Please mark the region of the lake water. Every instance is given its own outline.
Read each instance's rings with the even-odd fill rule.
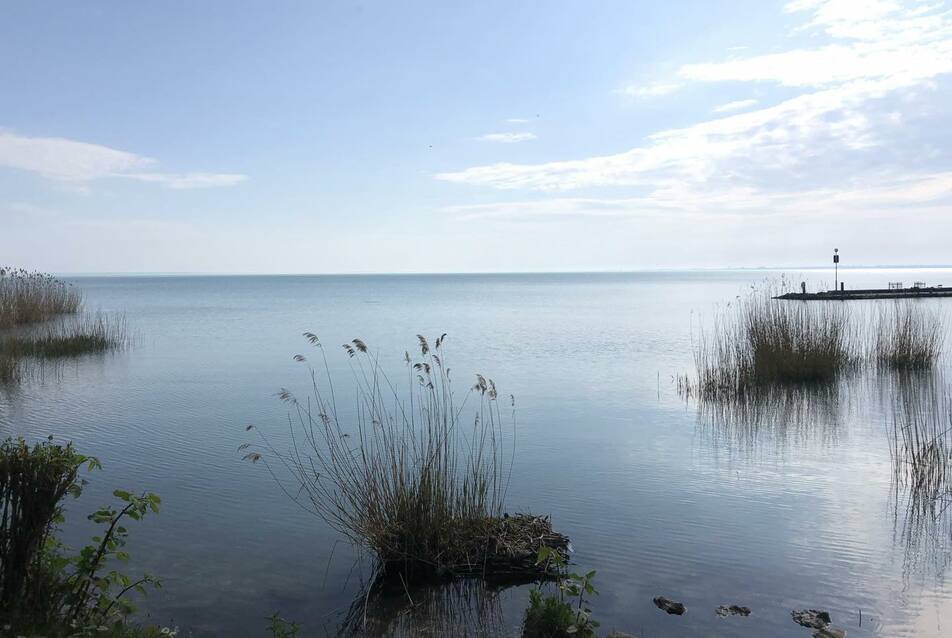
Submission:
[[[944,578],[951,540],[942,526],[913,528],[892,480],[889,427],[892,383],[868,374],[819,397],[795,397],[746,415],[714,415],[679,397],[674,378],[692,370],[692,334],[713,311],[779,271],[710,271],[612,274],[389,276],[194,276],[76,277],[91,310],[125,313],[136,345],[118,354],[80,358],[56,370],[40,371],[15,391],[0,394],[0,426],[4,433],[71,441],[103,462],[81,500],[71,503],[64,535],[73,546],[93,533],[83,516],[108,500],[112,488],[155,491],[164,498],[161,514],[132,525],[130,573],[147,569],[166,583],[139,605],[149,618],[195,636],[261,636],[273,611],[302,623],[304,636],[335,635],[366,573],[336,533],[287,499],[263,465],[243,462],[237,447],[252,438],[244,427],[252,423],[280,446],[287,438],[287,407],[273,396],[281,387],[304,392],[308,373],[292,356],[309,349],[301,333],[319,333],[342,385],[346,386],[348,358],[336,345],[360,336],[395,371],[420,335],[449,334],[445,345],[461,393],[479,371],[494,379],[503,395],[516,395],[517,452],[507,510],[551,514],[555,528],[571,537],[579,570],[597,569],[594,611],[604,630],[621,629],[643,638],[697,636],[810,636],[790,619],[791,608],[826,608],[850,636],[940,636],[952,620],[952,588]],[[528,594],[525,586],[494,592],[474,585],[418,595],[410,613],[397,602],[371,605],[367,616],[412,635],[461,633],[439,624],[481,625],[488,635],[516,635]],[[841,270],[849,288],[899,280],[952,284],[952,271]],[[651,604],[657,594],[685,602],[688,613],[669,617]],[[718,618],[714,607],[735,603],[753,608],[749,618]],[[832,282],[832,272],[787,273],[791,281]],[[455,610],[453,618],[416,620],[436,610]],[[944,309],[952,300],[925,302]]]

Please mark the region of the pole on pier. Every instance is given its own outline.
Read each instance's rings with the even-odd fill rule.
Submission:
[[[838,265],[839,261],[838,248],[834,249],[833,261],[835,269],[835,283],[834,290],[837,290],[839,288],[838,275]]]

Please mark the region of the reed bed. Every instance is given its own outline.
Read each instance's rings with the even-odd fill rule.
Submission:
[[[89,315],[73,320],[57,322],[32,331],[13,334],[0,338],[0,358],[7,358],[14,361],[24,357],[33,357],[43,359],[52,359],[120,349],[129,344],[125,318],[121,316],[111,317],[101,314]]]
[[[772,292],[754,290],[749,296],[739,299],[716,317],[713,333],[702,332],[695,346],[696,378],[681,378],[680,387],[685,394],[696,394],[706,399],[739,397],[753,391],[780,385],[832,382],[842,372],[856,364],[859,359],[854,327],[846,310],[841,305],[797,303],[772,299]]]
[[[0,267],[0,329],[6,329],[29,324],[43,322],[60,315],[77,313],[82,305],[82,295],[78,290],[48,274],[28,271],[16,268]]]
[[[901,370],[911,370],[931,368],[937,361],[942,351],[946,329],[944,321],[936,310],[928,310],[924,305],[913,300],[898,300],[880,307],[872,348],[871,359],[883,367]]]
[[[310,367],[311,393],[305,401],[282,389],[278,396],[290,405],[290,450],[281,453],[259,432],[265,454],[251,450],[245,456],[249,461],[264,459],[277,479],[278,467],[268,460],[275,458],[291,478],[279,481],[289,496],[332,526],[356,545],[368,549],[377,560],[378,573],[418,578],[435,575],[474,576],[512,572],[539,571],[534,558],[543,544],[565,551],[569,540],[553,531],[547,518],[526,515],[506,516],[503,509],[514,457],[514,420],[511,431],[502,417],[497,389],[493,381],[479,374],[461,401],[455,396],[445,356],[445,334],[433,343],[418,335],[419,357],[405,355],[406,391],[394,384],[361,339],[343,345],[350,360],[355,386],[356,406],[352,411],[339,411],[324,350],[316,334],[304,334],[321,357],[320,372]],[[302,354],[294,359],[307,362]]]

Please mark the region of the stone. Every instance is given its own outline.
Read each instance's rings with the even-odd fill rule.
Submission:
[[[606,638],[636,638],[634,635],[619,631],[612,631],[607,634]]]
[[[842,629],[834,628],[824,628],[820,629],[813,634],[813,638],[846,638],[846,631]]]
[[[749,616],[751,612],[750,608],[737,605],[722,605],[717,607],[715,611],[717,615],[721,617],[734,616]]]
[[[674,601],[662,596],[660,596],[653,599],[654,604],[660,609],[670,614],[677,615],[681,615],[685,613],[686,609],[682,603]]]
[[[824,629],[832,622],[830,614],[825,611],[821,611],[810,609],[805,610],[795,610],[791,612],[792,619],[802,626],[815,629]]]

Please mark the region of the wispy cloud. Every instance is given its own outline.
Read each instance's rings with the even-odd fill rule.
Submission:
[[[513,117],[515,118],[508,118],[507,117],[506,122],[510,124],[524,124],[529,122],[529,120],[525,118],[517,118]]]
[[[820,193],[830,201],[860,201],[872,207],[874,195],[885,205],[916,198],[922,193],[945,196],[949,176],[938,166],[903,167],[901,157],[926,157],[931,149],[905,123],[906,109],[914,116],[940,77],[952,73],[952,15],[942,4],[905,6],[897,1],[799,0],[785,6],[787,13],[805,16],[797,31],[818,31],[823,41],[814,47],[682,66],[677,81],[626,90],[633,95],[661,95],[686,82],[722,82],[767,83],[785,90],[772,106],[737,112],[757,105],[753,100],[736,101],[716,108],[725,116],[650,134],[644,143],[622,153],[532,164],[497,163],[437,174],[439,180],[507,189],[554,191],[625,186],[642,192],[638,197],[624,200],[627,211],[724,209],[753,211],[767,206],[789,211],[789,206],[810,207],[810,198]],[[837,185],[850,182],[888,185],[892,190],[862,188],[850,196]],[[549,210],[566,210],[564,197],[560,206],[549,206]],[[533,204],[535,210],[544,211],[547,204]],[[942,185],[931,190],[923,184]]]
[[[749,109],[757,105],[759,100],[753,99],[744,99],[746,100],[741,100],[729,102],[716,107],[712,110],[716,113],[723,113],[732,112]]]
[[[127,178],[163,184],[170,188],[183,189],[233,185],[245,180],[246,176],[237,174],[191,173],[180,175],[145,170],[156,167],[157,163],[154,159],[101,145],[56,137],[30,137],[0,130],[0,166],[37,173],[49,179],[77,183],[110,177]]]
[[[483,141],[502,143],[515,143],[534,140],[538,138],[534,133],[528,132],[498,132],[496,133],[491,133],[480,136],[476,139]]]
[[[933,206],[952,204],[952,171],[922,174],[878,175],[852,180],[840,186],[801,190],[778,189],[773,191],[741,186],[711,190],[702,188],[685,188],[673,183],[642,196],[623,198],[587,198],[561,197],[549,199],[470,204],[446,207],[443,212],[465,219],[510,219],[514,220],[551,217],[600,217],[641,218],[652,216],[668,218],[673,215],[705,218],[742,215],[775,216],[789,215],[826,217],[832,214],[861,217],[873,211],[888,211],[898,207],[910,210]]]
[[[624,95],[637,98],[647,98],[663,96],[674,92],[684,85],[679,82],[666,82],[664,83],[657,83],[646,85],[633,85],[623,88],[619,92]]]

